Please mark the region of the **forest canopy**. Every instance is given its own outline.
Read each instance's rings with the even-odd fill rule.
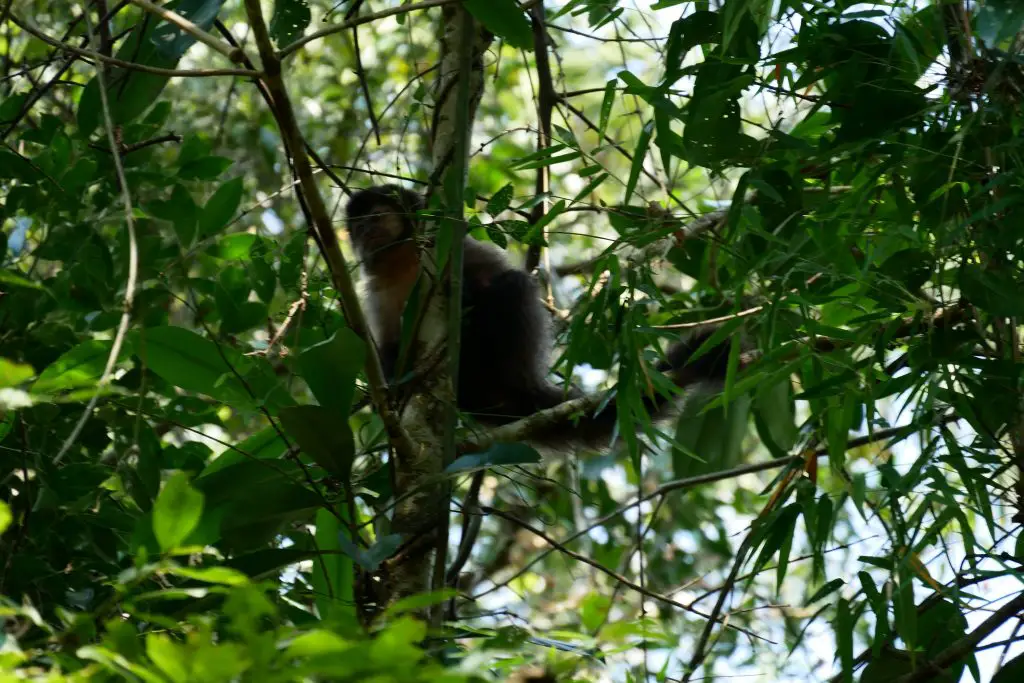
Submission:
[[[0,0],[0,616],[0,681],[688,681],[741,678],[768,681],[1007,683],[1024,680],[1024,501],[1024,165],[1024,7],[1010,0],[848,1],[389,0]],[[479,348],[472,254],[478,243],[506,257],[533,292],[553,345],[543,380],[579,389],[552,407],[494,426],[459,408],[467,386],[498,386],[503,372],[530,373],[505,337]],[[397,215],[415,259],[390,312],[368,305],[373,283],[345,216],[353,194],[383,184],[417,192],[424,204]],[[605,438],[541,448],[538,435],[608,420]],[[518,330],[523,308],[487,303],[489,317]],[[723,370],[713,383],[679,379],[715,357]],[[395,324],[394,349],[373,333],[384,315]],[[677,343],[693,344],[686,367],[669,367]],[[494,369],[465,376],[467,354]]]

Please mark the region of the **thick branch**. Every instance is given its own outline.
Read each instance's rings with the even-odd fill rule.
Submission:
[[[440,474],[447,459],[454,456],[457,413],[455,409],[461,317],[461,245],[465,231],[462,210],[472,118],[483,91],[483,55],[492,37],[478,29],[470,14],[460,7],[446,6],[443,13],[440,66],[435,84],[435,105],[431,139],[432,171],[430,188],[442,183],[445,212],[437,231],[436,247],[447,244],[447,252],[435,248],[433,259],[420,259],[426,276],[435,282],[416,332],[416,357],[414,367],[419,381],[403,412],[402,425],[421,446],[412,458],[396,461],[395,486],[396,503],[391,529],[407,538],[425,538],[391,565],[385,601],[400,599],[429,589],[432,578],[436,588],[443,587],[448,528],[447,482]],[[447,348],[449,364],[438,362]],[[433,615],[436,624],[441,614],[440,605]]]

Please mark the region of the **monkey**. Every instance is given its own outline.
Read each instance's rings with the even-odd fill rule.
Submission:
[[[500,426],[584,395],[578,388],[558,386],[548,379],[552,341],[548,314],[541,301],[535,280],[529,273],[511,264],[502,248],[467,236],[464,242],[462,290],[463,311],[456,401],[458,409],[485,426]],[[352,196],[347,207],[347,231],[366,280],[365,309],[372,336],[378,347],[386,379],[393,383],[399,354],[403,311],[419,275],[421,254],[416,214],[425,208],[421,195],[393,184],[363,189]],[[689,359],[714,331],[672,344],[657,369],[668,374],[677,387],[725,379],[729,344],[720,344],[691,363]],[[610,438],[617,422],[616,406],[612,402],[597,414],[584,415],[574,422],[550,425],[531,435],[532,444],[558,448],[575,444],[595,446]],[[663,414],[674,398],[657,395],[645,397],[646,409],[654,418]]]

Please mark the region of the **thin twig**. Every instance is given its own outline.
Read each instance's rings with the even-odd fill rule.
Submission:
[[[105,56],[96,51],[75,47],[50,36],[27,21],[17,16],[12,11],[10,18],[12,22],[27,33],[52,46],[95,61],[101,61],[110,65],[140,72],[173,77],[194,77],[235,76],[258,77],[261,73],[243,69],[201,69],[195,70],[169,69],[149,66]]]
[[[549,23],[545,24],[549,28],[587,38],[595,41],[620,43],[635,42],[645,43],[668,40],[664,37],[636,38],[623,38],[619,37],[613,38],[600,37],[595,35],[574,29]]]
[[[353,46],[355,61],[355,71],[366,103],[368,116],[377,145],[381,146],[381,138],[379,121],[374,111],[373,101],[361,56],[361,51],[359,43],[359,31],[358,26],[353,26],[352,31]],[[346,21],[356,16],[362,5],[362,0],[356,0],[345,14]]]
[[[735,478],[746,475],[790,466],[805,460],[805,456],[798,455],[775,459],[697,476],[666,482],[650,492],[642,495],[595,520],[589,525],[566,538],[563,543],[568,544],[630,510],[650,500],[683,490],[706,484]],[[882,441],[899,434],[907,427],[893,427],[847,441],[847,450]],[[547,549],[531,560],[521,569],[503,583],[508,583],[523,575],[553,551]],[[951,414],[940,419],[938,424],[946,424],[960,420],[959,416]],[[497,586],[472,596],[473,601],[496,590],[501,586]],[[813,452],[815,457],[823,457],[828,454],[828,448],[820,448]]]
[[[243,52],[240,48],[229,45],[215,36],[200,28],[190,21],[175,12],[146,0],[130,0],[133,4],[177,26],[200,42],[226,57],[233,63],[241,63],[245,57]]]
[[[122,157],[145,148],[169,142],[179,143],[183,139],[180,135],[173,133],[163,135],[128,145],[122,145],[119,150]],[[111,151],[109,148],[98,145],[94,143],[89,143],[90,147],[109,154]]]
[[[556,550],[571,558],[594,568],[627,587],[647,597],[697,615],[706,619],[710,616],[701,611],[661,594],[641,586],[594,560],[567,548],[562,544],[552,538],[543,531],[533,526],[529,523],[501,510],[487,506],[481,506],[480,511],[484,514],[490,514],[501,517],[527,530],[541,538]],[[723,624],[729,628],[745,634],[752,638],[770,643],[769,639],[738,626]]]
[[[54,458],[53,464],[57,465],[76,441],[95,408],[104,387],[109,382],[113,369],[116,364],[130,323],[138,274],[138,254],[132,201],[121,158],[119,153],[114,153],[112,157],[123,200],[126,225],[128,233],[128,272],[121,318],[103,371],[96,385],[97,389],[89,401],[79,420]],[[106,80],[105,65],[100,60],[96,65],[104,125],[110,148],[116,151],[118,146],[106,88]]]
[[[459,0],[425,0],[422,2],[399,6],[353,18],[347,21],[320,30],[302,37],[279,51],[277,55],[279,60],[283,60],[309,43],[319,39],[366,23],[370,23],[388,17],[418,11],[449,4],[457,3]]]

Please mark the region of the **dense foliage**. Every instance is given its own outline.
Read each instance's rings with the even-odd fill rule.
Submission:
[[[1024,675],[1021,641],[1024,402],[1021,320],[1024,315],[1023,10],[1012,0],[854,3],[739,0],[629,4],[602,0],[461,2],[496,37],[484,57],[484,93],[475,116],[464,200],[470,236],[505,247],[517,261],[537,257],[558,343],[552,369],[601,392],[621,410],[616,445],[608,451],[546,454],[508,443],[461,455],[444,473],[453,486],[447,561],[471,550],[444,590],[395,602],[381,592],[412,541],[389,528],[392,508],[412,493],[394,478],[394,456],[360,331],[339,303],[338,276],[296,171],[282,99],[270,91],[249,0],[179,0],[168,4],[188,30],[148,2],[0,0],[0,597],[0,679],[191,681],[497,681],[535,665],[566,681],[639,681],[758,675],[764,680],[1015,682]],[[418,188],[435,179],[429,160],[435,84],[445,0],[416,4],[276,0],[263,7],[298,124],[354,278],[359,274],[341,228],[346,192],[385,180]],[[708,320],[720,325],[712,341],[730,340],[730,370],[723,389],[694,395],[667,427],[646,415],[643,396],[672,389],[653,368],[665,344]],[[441,603],[446,620],[434,629],[419,618]],[[550,171],[550,191],[538,193],[537,174]]]

